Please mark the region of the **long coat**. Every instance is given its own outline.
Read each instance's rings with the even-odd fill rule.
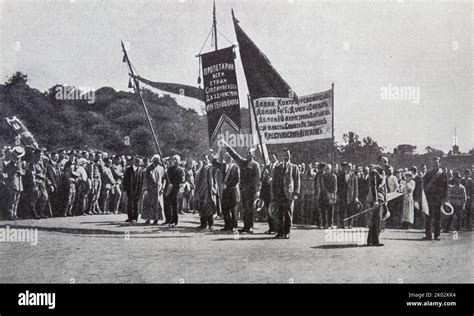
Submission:
[[[139,167],[136,167],[136,170],[134,170],[133,166],[129,166],[125,171],[124,177],[123,180],[123,187],[129,199],[138,199],[140,196],[142,190],[142,186],[143,182],[142,175]]]
[[[165,173],[164,168],[160,165],[155,166],[154,164],[150,164],[150,165],[146,167],[143,177],[143,187],[141,199],[141,215],[143,219],[148,220],[164,220],[164,205],[163,194],[165,183]]]
[[[216,208],[217,196],[217,184],[214,178],[214,176],[212,164],[207,164],[209,165],[202,166],[198,171],[195,182],[196,187],[195,192],[195,197],[197,201],[198,206],[198,210],[201,217],[205,217],[215,213]]]

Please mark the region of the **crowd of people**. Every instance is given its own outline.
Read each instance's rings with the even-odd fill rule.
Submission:
[[[180,213],[199,213],[200,221],[199,229],[213,229],[215,217],[224,219],[223,231],[237,232],[239,219],[244,223],[239,233],[253,233],[254,220],[268,220],[267,234],[275,234],[276,239],[289,239],[292,223],[312,225],[322,229],[335,228],[369,227],[368,245],[380,245],[378,236],[387,218],[395,218],[402,228],[409,228],[417,219],[425,221],[425,239],[439,239],[441,228],[441,213],[444,208],[453,208],[453,215],[446,217],[444,229],[449,232],[455,217],[455,230],[471,229],[471,204],[473,193],[471,171],[467,169],[461,173],[441,168],[439,157],[433,160],[431,170],[425,165],[395,170],[382,155],[373,165],[360,167],[348,162],[333,165],[322,162],[293,164],[290,150],[269,153],[269,161],[266,165],[256,162],[254,148],[249,148],[244,158],[222,141],[218,152],[202,155],[198,160],[184,159],[178,154],[168,157],[157,154],[149,158],[137,156],[111,155],[102,151],[59,150],[54,151],[28,146],[4,147],[0,155],[0,210],[3,217],[12,220],[18,219],[127,213],[127,223],[136,223],[140,217],[148,224],[177,226]]]

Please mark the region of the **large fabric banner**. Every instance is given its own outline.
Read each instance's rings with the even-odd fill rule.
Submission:
[[[208,120],[209,142],[213,143],[223,123],[226,122],[237,131],[240,132],[241,125],[240,110],[240,105],[235,67],[233,47],[227,48],[201,55],[204,90],[205,94],[205,104]]]
[[[254,100],[254,105],[256,113],[257,121],[263,140],[267,144],[277,144],[303,142],[323,139],[332,138],[333,94],[332,90],[322,92],[304,96],[297,99],[285,98],[261,98]]]
[[[24,124],[15,116],[11,117],[13,118],[6,118],[7,124],[12,128],[14,132],[21,141],[22,144],[26,146],[32,146],[36,148],[38,148],[38,144],[34,138],[34,137]]]

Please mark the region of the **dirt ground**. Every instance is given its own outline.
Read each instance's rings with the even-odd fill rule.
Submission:
[[[422,241],[423,232],[419,230],[406,230],[388,229],[380,235],[385,247],[363,247],[353,237],[366,238],[366,231],[332,232],[317,229],[313,226],[293,226],[290,240],[275,240],[263,233],[267,228],[266,223],[256,223],[254,235],[237,235],[219,232],[223,224],[222,220],[216,220],[216,231],[197,231],[199,220],[197,215],[187,214],[180,217],[180,225],[175,228],[155,226],[146,226],[141,222],[132,226],[124,222],[126,214],[86,216],[37,220],[5,221],[0,222],[0,229],[31,228],[38,230],[38,242],[36,246],[26,242],[0,241],[0,283],[41,283],[217,283],[367,283],[473,283],[473,232],[443,233],[440,241]]]

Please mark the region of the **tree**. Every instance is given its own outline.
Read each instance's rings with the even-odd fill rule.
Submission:
[[[394,154],[407,155],[412,155],[414,154],[417,147],[417,146],[412,145],[408,144],[401,144],[394,148]]]
[[[28,81],[28,76],[19,71],[18,71],[10,77],[5,83],[5,85],[8,87],[6,88],[10,88],[17,85],[26,85]]]
[[[430,146],[427,146],[425,149],[426,153],[430,156],[436,156],[440,157],[443,156],[444,152],[442,150],[436,149]]]

